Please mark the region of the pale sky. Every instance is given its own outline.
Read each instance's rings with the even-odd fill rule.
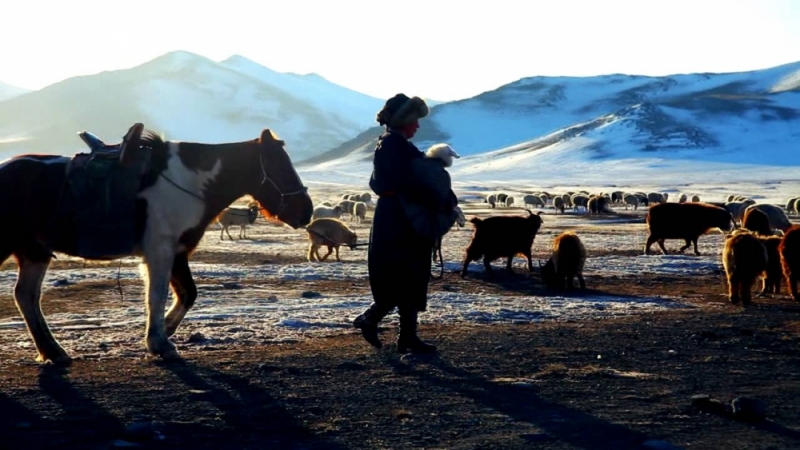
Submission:
[[[69,77],[136,66],[173,50],[186,50],[218,61],[237,53],[279,72],[318,73],[333,82],[384,99],[398,92],[439,100],[467,98],[528,76],[586,76],[616,73],[655,75],[696,72],[726,72],[752,70],[800,61],[800,0],[459,0],[388,1],[378,0],[223,0],[135,0],[130,2],[111,0],[1,0],[0,13],[0,82],[35,90]]]

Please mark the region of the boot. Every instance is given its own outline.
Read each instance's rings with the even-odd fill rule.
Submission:
[[[421,340],[417,335],[417,325],[418,311],[412,311],[400,310],[400,330],[397,342],[397,349],[399,353],[432,353],[437,351],[435,346]]]
[[[382,348],[382,344],[378,336],[378,325],[388,312],[385,308],[380,307],[376,304],[373,304],[370,308],[356,318],[353,323],[354,327],[360,329],[363,337],[368,343],[378,349]]]

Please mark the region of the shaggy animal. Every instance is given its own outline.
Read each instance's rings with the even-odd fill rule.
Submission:
[[[723,264],[727,278],[729,290],[729,298],[732,304],[737,304],[740,300],[745,306],[751,303],[751,291],[758,277],[767,269],[768,259],[767,250],[761,241],[753,234],[746,230],[737,230],[727,237],[723,250]]]
[[[611,195],[611,200],[612,204],[619,204],[623,202],[624,196],[624,192],[622,191],[613,191]]]
[[[668,254],[664,245],[664,239],[685,239],[685,245],[680,250],[681,254],[693,244],[695,255],[701,255],[696,246],[699,236],[714,228],[719,228],[724,231],[730,231],[733,226],[733,219],[731,214],[723,208],[703,203],[661,203],[650,207],[646,217],[649,233],[645,246],[645,254],[650,254],[650,248],[653,243],[657,242],[663,253]]]
[[[507,257],[506,269],[512,271],[511,265],[514,256],[521,254],[527,258],[529,271],[533,272],[531,250],[535,237],[543,222],[539,214],[535,215],[528,209],[528,216],[494,216],[482,219],[476,217],[469,220],[476,227],[471,242],[466,251],[466,255],[460,277],[465,278],[470,262],[483,257],[484,268],[488,274],[492,274],[491,262],[500,257]]]
[[[497,193],[496,196],[496,200],[497,204],[505,205],[505,201],[508,196],[508,194],[502,193]]]
[[[528,194],[523,196],[522,201],[523,199],[523,207],[527,208],[528,205],[540,207],[544,207],[545,203],[539,195]]]
[[[447,144],[442,143],[433,145],[424,153],[427,158],[435,158],[439,159],[444,162],[444,167],[452,167],[454,157],[457,159],[461,157]]]
[[[627,210],[629,206],[633,206],[634,210],[637,210],[639,205],[639,197],[635,195],[631,194],[624,194],[623,199],[625,205],[625,209]]]
[[[315,261],[324,262],[335,250],[335,257],[337,261],[341,261],[339,255],[339,246],[346,245],[354,249],[357,242],[357,235],[339,220],[331,218],[320,218],[312,221],[306,228],[310,244],[308,250],[307,259],[311,262]],[[326,246],[328,251],[324,256],[320,257],[319,250],[321,246]]]
[[[341,214],[348,214],[351,222],[354,217],[354,208],[355,202],[351,200],[341,200],[338,205],[341,209]]]
[[[689,199],[689,197],[684,193],[683,193],[679,196],[678,203],[686,203]]]
[[[565,210],[565,206],[563,197],[557,196],[553,198],[553,205],[556,212],[560,211],[563,215]]]
[[[784,232],[789,229],[792,225],[783,209],[778,206],[770,204],[753,204],[744,209],[743,215],[746,215],[748,211],[755,209],[764,212],[768,218],[771,229],[778,229]]]
[[[506,199],[505,203],[506,207],[510,207],[513,206],[514,202],[514,197],[512,196],[508,196]]]
[[[691,202],[695,203],[700,202],[700,197],[697,195],[692,195],[691,200]]]
[[[216,217],[215,222],[222,226],[220,240],[224,240],[224,232],[228,235],[231,240],[234,240],[227,229],[231,226],[239,226],[239,239],[246,238],[246,226],[254,223],[259,214],[259,206],[256,204],[250,204],[247,208],[235,207],[229,207],[224,210]]]
[[[492,207],[490,208],[495,208],[496,204],[496,194],[491,194],[486,197],[486,202]]]
[[[588,196],[580,193],[576,193],[571,198],[571,202],[575,211],[578,207],[582,207],[587,208],[588,204],[589,198]]]
[[[756,203],[750,199],[746,201],[737,201],[725,202],[724,206],[732,215],[736,224],[741,223],[743,218],[744,212],[747,207]]]
[[[564,207],[567,208],[572,208],[573,206],[571,199],[573,194],[571,193],[566,193],[562,195],[562,198],[564,203]]]
[[[796,214],[798,213],[797,208],[797,201],[800,197],[793,197],[788,200],[786,204],[786,213],[790,215],[792,214]]]
[[[800,281],[800,225],[793,225],[784,234],[779,245],[779,249],[782,271],[788,287],[789,293],[795,301],[800,301],[800,295],[798,295],[797,283]]]
[[[581,289],[585,289],[585,283],[582,273],[586,258],[586,250],[579,237],[572,231],[565,231],[555,238],[553,245],[553,252],[551,257],[543,267],[540,262],[542,282],[549,288],[561,290],[574,288],[574,278],[577,277]]]
[[[329,206],[320,205],[315,207],[312,214],[312,219],[325,218],[339,218],[343,213],[343,208],[339,205],[333,207]]]
[[[648,201],[650,204],[657,203],[666,203],[667,199],[665,198],[664,194],[655,192],[652,192],[647,195]]]
[[[772,226],[770,225],[770,221],[766,213],[759,209],[752,209],[748,207],[744,214],[744,217],[742,223],[742,227],[752,232],[757,235],[766,236],[772,235]]]
[[[767,266],[762,276],[762,285],[761,294],[772,293],[778,294],[780,291],[781,280],[783,277],[780,258],[779,247],[782,237],[778,236],[758,236],[759,239],[767,250]]]
[[[168,337],[174,334],[196,300],[198,291],[189,266],[189,258],[200,242],[207,228],[224,208],[248,193],[258,202],[265,217],[279,220],[295,228],[303,227],[310,222],[313,204],[284,147],[284,143],[266,128],[254,139],[240,142],[211,144],[164,140],[154,133],[142,133],[142,124],[135,124],[125,137],[126,151],[147,155],[147,169],[136,182],[130,207],[132,218],[121,222],[115,217],[88,216],[112,228],[107,231],[112,239],[84,232],[88,223],[76,220],[75,212],[94,212],[94,206],[77,201],[66,188],[71,179],[67,169],[77,159],[56,155],[19,155],[0,164],[0,210],[6,222],[7,238],[1,246],[0,262],[13,255],[19,267],[14,292],[15,301],[35,345],[39,361],[67,364],[72,360],[50,331],[40,307],[43,280],[55,252],[92,260],[111,260],[126,256],[141,257],[145,290],[146,320],[144,332],[144,343],[149,354],[166,359],[179,359],[179,353]],[[174,294],[172,306],[165,312],[170,286]]]
[[[602,196],[592,196],[588,201],[587,208],[591,214],[599,214],[603,213],[608,212],[608,197]]]
[[[355,203],[353,208],[357,223],[361,223],[366,220],[367,204],[364,202],[360,201]]]
[[[648,195],[641,192],[637,192],[632,195],[634,195],[638,198],[640,207],[641,206],[649,206],[650,202],[649,203]]]

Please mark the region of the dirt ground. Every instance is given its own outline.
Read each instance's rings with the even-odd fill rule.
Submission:
[[[800,449],[800,306],[783,294],[755,299],[755,305],[746,309],[726,303],[724,274],[690,277],[656,275],[588,277],[588,292],[647,297],[657,292],[679,297],[693,307],[610,319],[524,324],[422,325],[420,334],[440,347],[439,355],[426,357],[396,354],[394,321],[387,321],[382,336],[385,349],[374,351],[354,332],[293,343],[243,347],[222,344],[193,351],[179,343],[184,361],[166,363],[139,355],[101,359],[76,357],[70,368],[35,364],[31,348],[0,347],[0,448],[86,448],[387,449],[612,449],[667,448],[726,449]],[[514,275],[500,273],[496,278],[468,277],[465,281],[452,272],[431,284],[431,291],[484,292],[545,295],[537,275],[519,271]],[[45,312],[89,311],[117,288],[115,283],[87,283],[46,293]],[[692,405],[692,395],[705,394],[727,403],[736,397],[753,397],[766,403],[767,421],[751,425]],[[246,264],[304,261],[302,255],[264,255],[220,254],[199,250],[194,260]],[[302,289],[353,290],[368,292],[367,286],[339,280],[302,281]],[[0,317],[17,316],[10,293],[2,293]],[[583,228],[583,235],[623,232],[618,224]],[[621,255],[640,254],[641,248],[620,248],[607,251]],[[545,245],[536,250],[544,258]],[[139,282],[123,282],[132,289]]]

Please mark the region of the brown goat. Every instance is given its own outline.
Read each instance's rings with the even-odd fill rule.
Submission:
[[[764,236],[768,236],[772,235],[772,227],[769,218],[766,213],[758,209],[751,209],[749,208],[745,211],[742,223],[742,227],[758,235]]]
[[[650,248],[653,243],[657,242],[663,253],[668,254],[664,245],[664,239],[685,239],[685,245],[678,251],[683,252],[693,244],[695,254],[700,255],[697,246],[697,239],[711,229],[718,228],[726,232],[733,228],[733,216],[724,208],[704,203],[660,203],[650,207],[646,218],[649,234],[645,246],[645,254],[650,254]]]
[[[553,253],[551,257],[543,267],[540,262],[542,282],[549,288],[561,290],[574,288],[574,278],[577,277],[581,289],[585,289],[585,283],[582,273],[586,258],[586,250],[579,237],[572,231],[565,231],[555,238],[553,245]]]
[[[760,240],[752,233],[746,230],[737,230],[727,237],[723,250],[723,264],[727,278],[729,290],[729,298],[732,304],[736,304],[741,300],[745,306],[751,303],[751,290],[757,279],[767,268],[768,258],[767,250]]]
[[[762,277],[762,285],[761,294],[770,293],[780,294],[781,279],[783,278],[780,258],[779,247],[782,238],[779,236],[759,236],[758,238],[766,248],[768,260],[766,269]]]
[[[347,245],[354,250],[357,242],[357,235],[339,220],[331,218],[319,218],[312,221],[306,228],[310,243],[307,256],[308,261],[312,261],[316,260],[322,262],[326,260],[335,249],[336,261],[341,261],[339,257],[339,247],[342,245]],[[324,256],[320,257],[319,248],[324,245],[328,251]]]
[[[792,225],[786,232],[782,238],[779,247],[779,252],[783,274],[787,284],[789,292],[795,301],[800,301],[800,296],[798,296],[797,284],[800,279],[800,225]]]
[[[491,262],[500,257],[507,257],[506,269],[511,272],[511,268],[513,257],[520,253],[527,257],[529,272],[533,272],[531,249],[534,240],[543,222],[540,213],[535,215],[528,209],[528,217],[520,216],[494,216],[482,219],[476,217],[469,220],[476,227],[471,242],[466,250],[466,254],[461,273],[463,279],[466,275],[469,263],[482,257],[485,269],[488,275],[492,273]]]

